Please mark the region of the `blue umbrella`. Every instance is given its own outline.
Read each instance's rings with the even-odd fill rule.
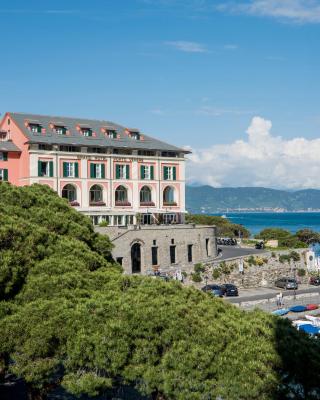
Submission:
[[[307,310],[306,306],[300,305],[296,305],[298,306],[294,306],[289,309],[289,311],[294,312],[302,312]]]
[[[315,335],[320,333],[320,328],[314,326],[309,324],[306,324],[299,326],[298,330],[303,330],[305,332],[309,334]]]

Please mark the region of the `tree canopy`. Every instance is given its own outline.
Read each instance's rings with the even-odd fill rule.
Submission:
[[[165,282],[147,277],[123,275],[110,256],[111,245],[107,238],[95,234],[89,220],[72,209],[49,188],[36,186],[18,189],[2,183],[0,190],[1,243],[0,252],[1,261],[0,344],[0,370],[8,370],[23,378],[28,385],[31,399],[43,399],[55,387],[61,385],[70,393],[76,395],[86,394],[94,396],[112,387],[131,385],[150,398],[171,400],[236,399],[272,399],[301,398],[319,399],[320,346],[318,342],[295,330],[289,322],[259,311],[245,312],[223,301],[193,288],[186,288],[177,282]]]
[[[227,218],[223,218],[219,216],[214,216],[203,214],[186,214],[186,222],[204,225],[215,225],[217,228],[217,232],[218,236],[223,237],[238,238],[240,233],[241,238],[248,238],[250,235],[250,231],[243,226],[239,224],[235,224],[231,222]]]

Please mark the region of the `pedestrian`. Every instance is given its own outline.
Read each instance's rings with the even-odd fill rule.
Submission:
[[[280,303],[280,307],[283,307],[284,305],[284,300],[282,291],[280,291],[279,296]]]
[[[277,294],[276,299],[277,308],[278,308],[282,307],[283,301],[283,297],[282,292],[279,292],[279,294]]]

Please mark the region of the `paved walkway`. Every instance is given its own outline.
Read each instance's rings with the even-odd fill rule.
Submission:
[[[238,258],[253,255],[265,254],[269,252],[268,250],[259,250],[252,248],[248,248],[236,246],[220,246],[219,244],[218,248],[222,249],[222,254],[218,257],[217,257],[216,261],[219,262],[230,259]]]

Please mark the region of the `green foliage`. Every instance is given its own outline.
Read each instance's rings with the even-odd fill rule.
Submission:
[[[190,274],[192,281],[197,283],[202,282],[202,278],[199,272],[195,272]]]
[[[272,252],[271,255],[272,258],[276,258],[277,256],[275,252]]]
[[[290,259],[292,259],[294,261],[300,261],[300,257],[301,258],[299,253],[295,251],[291,251],[289,254]]]
[[[107,221],[105,220],[104,220],[99,223],[99,227],[107,227],[109,225]]]
[[[297,331],[289,322],[257,310],[247,313],[219,299],[212,298],[193,288],[185,288],[175,281],[166,282],[146,277],[123,275],[109,260],[110,254],[104,252],[102,239],[93,232],[90,221],[73,210],[46,187],[13,188],[7,185],[0,185],[0,256],[7,268],[1,266],[2,294],[6,299],[0,302],[0,368],[8,370],[23,378],[34,391],[44,396],[61,383],[71,394],[94,396],[113,386],[127,384],[136,387],[142,394],[167,400],[197,400],[221,398],[231,400],[265,400],[295,398],[319,398],[320,344]],[[218,268],[226,277],[234,267],[222,262]],[[56,219],[54,215],[46,219],[46,212],[51,206],[61,215]]]
[[[195,273],[201,274],[199,273],[204,273],[206,269],[205,266],[201,263],[197,263],[194,265],[194,269]]]
[[[302,277],[306,275],[306,270],[302,268],[299,268],[297,271],[297,275],[300,277]]]
[[[221,272],[220,268],[214,268],[212,272],[212,279],[215,280],[220,278],[221,276]]]
[[[253,266],[257,265],[256,258],[252,255],[247,258],[247,263],[248,261],[249,266]]]
[[[289,255],[285,254],[281,254],[279,257],[279,262],[281,263],[290,262],[290,258]]]
[[[215,216],[211,216],[203,214],[186,214],[186,223],[192,223],[202,225],[215,225],[217,228],[217,232],[218,236],[236,238],[234,237],[239,237],[239,231],[242,238],[246,238],[250,237],[250,232],[246,228],[241,225],[237,224],[233,224],[231,221],[226,218]]]
[[[313,231],[310,229],[305,228],[305,229],[298,230],[295,235],[299,241],[304,243],[308,245],[314,243],[319,243],[320,241],[320,234],[317,232]]]
[[[266,228],[256,235],[255,236],[256,239],[261,239],[265,241],[272,240],[278,240],[278,243],[279,247],[286,248],[304,248],[309,246],[306,243],[301,241],[297,236],[292,234],[288,231],[284,229],[278,228]]]

